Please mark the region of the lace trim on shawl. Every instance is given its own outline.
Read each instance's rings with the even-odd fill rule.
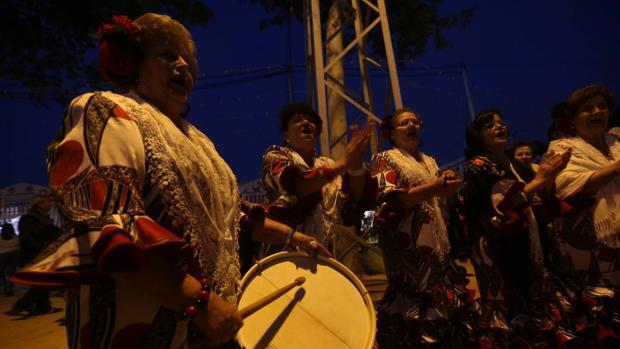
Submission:
[[[435,179],[435,174],[428,171],[439,171],[436,161],[431,157],[421,152],[419,152],[426,167],[425,169],[408,153],[398,148],[394,148],[383,152],[386,161],[404,177],[409,184],[413,186],[429,182]],[[434,217],[433,222],[434,229],[437,233],[437,242],[435,250],[442,260],[448,253],[450,249],[450,244],[445,223],[445,210],[442,210],[442,202],[439,197],[434,196],[430,199],[420,202],[421,209],[432,212]]]
[[[341,201],[339,198],[342,185],[342,176],[338,176],[333,180],[322,187],[323,200],[305,219],[303,229],[304,233],[318,238],[322,243],[326,244],[334,239],[335,233],[333,226],[341,223],[340,218]],[[313,168],[326,167],[331,167],[335,164],[332,159],[320,156],[314,157],[314,163],[312,168],[307,164],[300,154],[288,147],[278,147],[277,149],[287,155],[291,160],[294,165],[300,166],[309,171]]]
[[[194,144],[178,130],[171,129],[174,125],[166,116],[137,96],[132,94],[127,97],[106,93],[105,95],[116,102],[137,121],[144,142],[148,173],[152,183],[158,186],[166,209],[174,224],[182,228],[184,239],[191,244],[194,255],[198,260],[201,268],[214,284],[214,290],[230,302],[236,304],[236,288],[240,275],[237,234],[241,215],[236,179],[228,167],[207,139],[198,146]],[[203,171],[196,166],[196,161],[205,156],[208,156],[209,164],[202,160],[200,165],[213,168],[217,171]],[[206,137],[195,130],[191,125],[188,125],[188,135],[196,137]],[[168,132],[174,140],[166,139],[162,129]],[[205,155],[197,154],[195,147],[200,147]],[[196,187],[203,184],[202,192],[197,192]],[[225,227],[217,218],[224,217]],[[175,132],[179,133],[180,137],[174,137]],[[222,178],[221,174],[226,174],[226,178]],[[228,210],[223,206],[228,204]],[[228,183],[223,182],[228,178]]]

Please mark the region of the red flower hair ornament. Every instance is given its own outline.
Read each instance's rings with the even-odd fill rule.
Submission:
[[[107,81],[121,83],[130,83],[137,78],[137,72],[140,55],[140,49],[136,41],[137,34],[139,29],[126,15],[112,16],[113,21],[110,23],[105,23],[101,25],[93,36],[98,39],[100,59],[98,70],[102,77]]]

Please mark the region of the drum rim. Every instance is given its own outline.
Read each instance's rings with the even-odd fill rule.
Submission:
[[[360,293],[368,311],[370,323],[370,327],[368,336],[366,349],[373,349],[376,333],[376,312],[370,294],[361,281],[350,269],[335,259],[327,257],[321,255],[317,255],[316,259],[332,266],[353,283]],[[248,280],[260,274],[256,269],[265,268],[286,257],[296,257],[313,258],[304,253],[295,251],[283,251],[268,256],[255,263],[244,275],[239,284],[239,291],[238,300],[239,302],[247,286]],[[241,338],[237,336],[238,343],[244,348],[246,347]]]

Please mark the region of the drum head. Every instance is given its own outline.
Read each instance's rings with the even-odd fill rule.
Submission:
[[[244,325],[240,330],[237,338],[240,344],[246,348],[289,348],[336,349],[341,348],[368,349],[373,347],[376,326],[374,309],[370,297],[362,284],[352,272],[337,261],[319,256],[316,260],[298,252],[282,252],[267,257],[251,268],[241,281],[241,295],[239,301],[239,310],[302,276],[306,279],[304,284],[289,291],[284,295],[260,310],[244,319]]]

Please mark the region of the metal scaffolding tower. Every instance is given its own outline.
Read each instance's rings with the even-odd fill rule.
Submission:
[[[342,24],[336,33],[331,33],[328,38],[323,35],[319,0],[304,0],[304,10],[306,37],[307,66],[310,100],[321,117],[327,131],[321,134],[320,144],[322,155],[329,156],[334,145],[330,143],[330,134],[327,95],[328,90],[340,95],[343,99],[367,116],[369,120],[373,119],[379,123],[381,118],[376,115],[372,97],[368,64],[388,72],[390,79],[389,89],[395,108],[402,108],[402,102],[385,3],[385,0],[350,0],[355,37],[342,50],[338,55],[327,62],[324,53],[325,49],[335,37],[347,27],[351,25],[351,20]],[[362,85],[363,96],[358,95],[350,88],[336,79],[328,71],[332,68],[348,54],[357,50],[358,61]],[[366,38],[373,29],[381,30],[385,51],[385,61],[382,65],[378,60],[369,57],[366,52]],[[378,150],[378,144],[375,130],[371,142],[371,149],[374,155]],[[332,135],[331,139],[340,139],[347,135]]]

